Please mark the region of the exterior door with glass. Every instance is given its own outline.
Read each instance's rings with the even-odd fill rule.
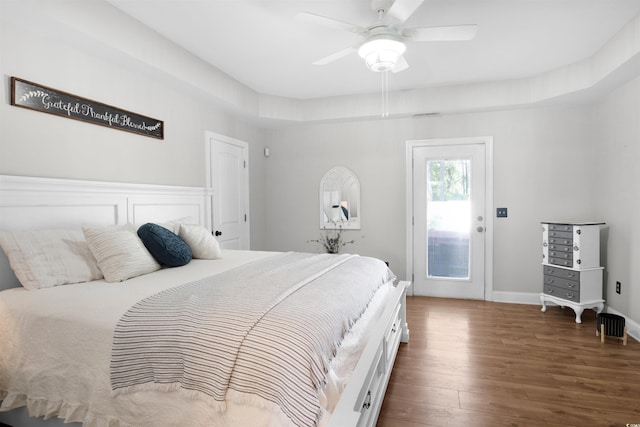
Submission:
[[[456,298],[485,299],[485,276],[484,272],[485,258],[485,145],[481,143],[418,146],[413,148],[413,251],[414,259],[413,264],[414,294],[419,295]]]

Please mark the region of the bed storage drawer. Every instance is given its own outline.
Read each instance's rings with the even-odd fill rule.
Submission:
[[[340,401],[334,410],[327,427],[343,427],[347,426],[368,427],[375,427],[397,351],[401,341],[408,342],[409,332],[406,322],[406,289],[410,286],[410,282],[401,281],[394,288],[388,304],[376,323],[377,327],[372,333],[348,384],[342,393]]]
[[[380,402],[383,398],[382,394],[385,392],[386,386],[384,381],[386,369],[385,368],[386,362],[384,346],[381,342],[378,351],[376,354],[376,361],[369,372],[368,379],[368,387],[363,387],[358,400],[360,408],[361,415],[358,420],[357,427],[370,426],[374,423],[377,416],[377,412],[374,408],[376,402]]]
[[[390,319],[387,324],[384,336],[380,345],[376,359],[375,368],[370,371],[368,383],[369,387],[361,390],[362,407],[361,414],[357,426],[371,426],[377,417],[379,409],[385,394],[388,377],[393,365],[401,337],[401,304],[397,304]]]
[[[385,361],[388,364],[393,356],[396,354],[396,349],[400,342],[401,330],[400,305],[398,305],[396,309],[392,320],[389,325],[384,339]]]

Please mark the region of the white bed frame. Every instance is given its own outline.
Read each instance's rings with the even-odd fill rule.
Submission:
[[[101,226],[130,223],[138,226],[147,222],[163,222],[187,217],[211,230],[212,195],[206,188],[99,182],[0,175],[0,230],[27,230],[51,228],[67,228],[83,226]],[[372,335],[330,419],[329,427],[375,426],[400,342],[408,342],[409,331],[406,319],[406,290],[410,283],[400,281],[392,292],[392,299],[377,322]],[[81,425],[78,423],[66,424],[60,419],[45,419],[28,417],[25,407],[7,412],[0,412],[0,421],[16,427],[47,427]],[[0,290],[21,286],[11,270],[5,254],[0,249]]]

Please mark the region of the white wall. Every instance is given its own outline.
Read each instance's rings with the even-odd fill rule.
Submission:
[[[102,2],[38,1],[0,2],[0,68],[2,75],[0,114],[0,173],[97,180],[204,186],[204,131],[208,130],[250,143],[252,249],[317,251],[318,247],[306,242],[318,237],[318,185],[323,174],[334,165],[346,165],[358,175],[362,185],[362,230],[345,232],[358,242],[347,249],[388,260],[396,273],[403,278],[405,262],[405,144],[407,140],[473,136],[494,136],[494,207],[509,207],[509,218],[494,220],[494,291],[532,293],[540,292],[540,220],[605,220],[609,225],[606,258],[609,288],[606,298],[613,307],[639,321],[640,273],[636,259],[640,250],[640,232],[633,220],[638,208],[638,177],[634,162],[638,158],[640,85],[638,78],[592,104],[451,115],[417,119],[394,119],[325,124],[312,123],[265,130],[243,118],[242,102],[254,105],[259,96],[197,60]],[[164,141],[158,140],[9,106],[9,76],[15,76],[166,121]],[[8,4],[48,9],[41,15],[29,14],[29,20],[7,18]],[[610,283],[623,282],[623,295],[616,296]],[[458,88],[456,99],[463,103],[465,88]],[[263,146],[271,147],[271,158],[262,157]],[[209,95],[222,92],[217,101]],[[245,109],[251,117],[253,106]]]
[[[318,184],[323,174],[334,165],[346,165],[358,175],[362,188],[362,230],[345,232],[349,239],[355,238],[357,243],[344,249],[389,260],[395,273],[404,277],[405,253],[405,144],[407,140],[489,135],[494,137],[494,205],[490,211],[495,216],[495,207],[509,207],[509,218],[494,220],[494,291],[538,294],[541,288],[540,222],[544,220],[604,220],[602,261],[605,271],[607,304],[636,322],[640,321],[640,236],[640,172],[637,164],[640,156],[640,77],[636,79],[588,105],[538,108],[426,118],[330,124],[305,125],[268,131],[265,144],[271,147],[271,156],[265,164],[268,199],[266,241],[268,247],[280,250],[320,250],[317,246],[306,241],[318,237]],[[622,281],[622,295],[615,294],[615,281]]]
[[[318,237],[318,184],[323,174],[334,165],[343,165],[354,171],[360,180],[362,189],[362,231],[344,231],[349,238],[355,238],[354,251],[388,260],[397,276],[404,277],[405,259],[405,149],[407,140],[472,136],[494,136],[494,205],[509,208],[509,218],[495,220],[494,241],[494,289],[498,291],[539,293],[541,280],[540,221],[561,219],[572,220],[592,218],[595,212],[592,196],[593,164],[588,107],[557,107],[447,116],[432,118],[392,120],[379,120],[368,122],[299,126],[267,132],[265,144],[271,147],[271,156],[265,164],[268,197],[267,214],[267,246],[282,250],[317,250],[306,240]]]
[[[252,216],[258,222],[263,216],[261,153],[263,135],[260,128],[227,111],[205,97],[198,97],[196,91],[179,79],[175,79],[125,56],[119,57],[93,35],[79,33],[57,22],[55,15],[33,13],[18,19],[6,19],[10,2],[0,2],[4,17],[0,21],[0,70],[3,78],[0,90],[3,101],[0,105],[0,174],[195,186],[205,186],[205,130],[211,131],[248,142],[250,147],[251,184],[258,199],[252,204]],[[10,105],[10,76],[17,77],[164,121],[165,139],[160,140],[16,107]],[[105,25],[120,34],[130,30],[141,37],[149,37],[158,52],[167,47],[167,56],[156,58],[158,68],[175,61],[170,46],[151,31],[137,27],[112,7],[102,3],[94,3],[95,13],[90,10],[82,18],[85,24]],[[78,2],[58,2],[54,12],[65,16],[82,11]],[[187,79],[202,72],[201,63],[181,61]],[[252,227],[252,242],[262,246],[261,227]],[[219,72],[211,68],[211,76]]]
[[[8,99],[8,76],[15,76],[165,121],[165,140],[158,140],[81,122],[10,106],[8,102],[2,102],[1,150],[0,167],[4,174],[23,174],[75,178],[186,185],[204,185],[204,130],[210,128],[229,130],[238,120],[183,93],[165,82],[147,74],[141,74],[113,62],[109,62],[29,30],[17,19],[16,25],[3,27],[2,42],[4,99]],[[260,135],[248,126],[242,126],[245,138],[254,139]]]
[[[605,275],[607,288],[606,299],[609,305],[640,323],[640,173],[639,169],[640,153],[640,77],[617,89],[594,105],[591,117],[594,129],[595,152],[596,160],[594,167],[596,189],[593,201],[600,218],[607,222],[608,228],[605,257],[606,261]],[[615,294],[615,281],[621,281],[621,294]]]

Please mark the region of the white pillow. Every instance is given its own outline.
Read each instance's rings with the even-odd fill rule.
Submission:
[[[90,251],[86,242],[82,230],[78,229],[62,229],[19,231],[0,231],[0,245],[7,255],[11,267],[23,287],[30,290],[50,287],[72,283],[86,282],[99,279],[103,277],[94,257]]]
[[[171,231],[178,236],[179,230],[181,224],[197,224],[197,221],[192,217],[183,217],[176,219],[168,221],[170,222],[156,223],[159,225]]]
[[[115,226],[103,228],[83,228],[84,234],[89,247],[97,262],[107,282],[117,282],[159,270],[161,267],[147,250],[132,226]]]
[[[193,258],[200,259],[217,259],[221,258],[221,250],[218,241],[212,236],[210,231],[203,227],[198,225],[180,224],[179,235],[187,244],[191,250]]]

